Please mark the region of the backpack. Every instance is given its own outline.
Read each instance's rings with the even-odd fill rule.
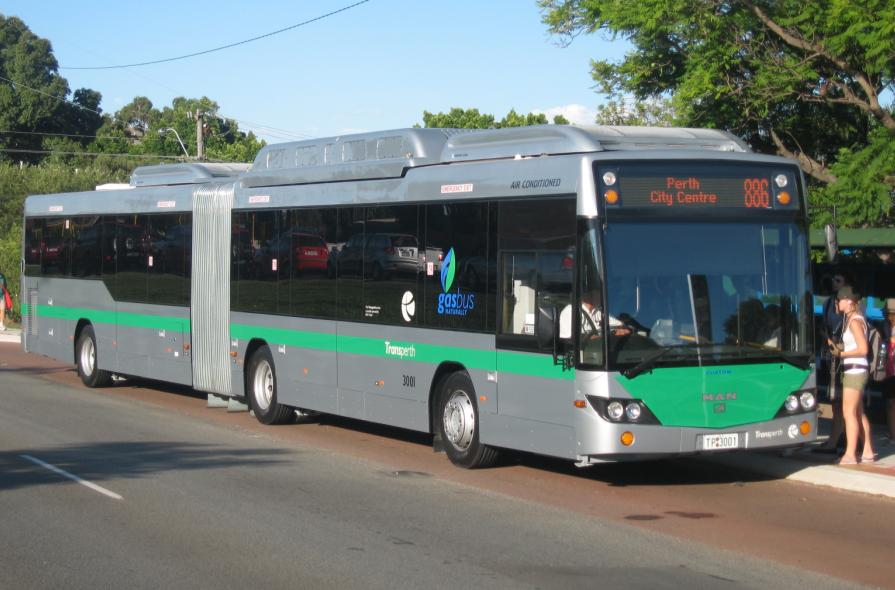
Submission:
[[[886,349],[883,343],[883,338],[879,331],[868,322],[866,323],[867,329],[868,351],[867,357],[868,363],[869,376],[871,380],[876,382],[884,380],[886,377],[885,365],[886,361]]]

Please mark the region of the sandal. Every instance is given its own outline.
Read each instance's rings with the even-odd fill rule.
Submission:
[[[872,463],[876,462],[878,458],[878,454],[875,454],[871,456],[862,456],[861,459],[861,463]]]
[[[849,459],[842,457],[835,463],[838,465],[856,465],[858,464],[857,460],[853,459]]]

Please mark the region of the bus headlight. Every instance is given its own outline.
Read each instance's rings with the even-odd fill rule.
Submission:
[[[794,412],[798,410],[800,405],[799,400],[795,395],[791,394],[785,399],[785,404],[786,410],[790,412]]]
[[[624,409],[621,403],[617,401],[613,401],[607,405],[607,414],[611,420],[617,421],[621,419],[624,413]]]
[[[801,394],[800,399],[800,404],[804,410],[809,410],[813,409],[816,405],[816,398],[813,392],[806,391]]]
[[[625,409],[625,414],[629,421],[636,422],[640,418],[642,410],[640,404],[636,402],[628,403]]]

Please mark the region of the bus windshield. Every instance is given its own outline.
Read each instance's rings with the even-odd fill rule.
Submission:
[[[606,334],[607,369],[623,370],[633,367],[643,368],[643,364],[672,366],[782,361],[808,363],[811,311],[809,303],[806,230],[793,223],[769,223],[631,222],[618,220],[607,226],[604,244],[606,313],[600,313],[601,331]],[[583,337],[590,322],[581,322],[581,347],[595,347],[594,338]],[[586,279],[582,277],[581,301],[587,300],[584,286]],[[587,356],[582,353],[581,362],[587,364]]]

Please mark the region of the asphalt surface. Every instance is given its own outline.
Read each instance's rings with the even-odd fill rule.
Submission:
[[[0,569],[4,588],[172,587],[177,588],[313,587],[317,588],[522,587],[561,588],[621,586],[639,588],[711,588],[734,585],[742,587],[843,588],[849,584],[838,579],[635,526],[444,479],[427,472],[395,469],[387,464],[263,433],[228,421],[198,420],[192,415],[116,394],[88,390],[45,377],[55,369],[16,368],[0,361]],[[86,486],[87,481],[121,499]],[[675,517],[684,524],[694,515]],[[57,470],[81,479],[80,484]],[[186,402],[198,401],[181,393]]]

